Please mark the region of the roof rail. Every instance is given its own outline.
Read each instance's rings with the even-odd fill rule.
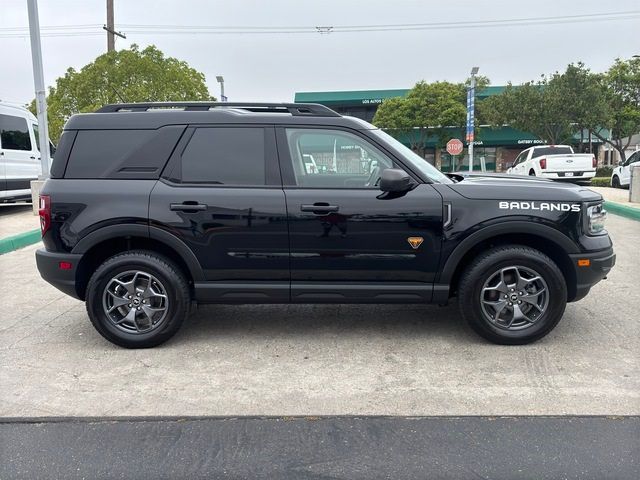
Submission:
[[[110,104],[104,106],[96,111],[96,113],[135,112],[143,112],[156,109],[180,109],[186,111],[206,111],[217,108],[238,108],[254,112],[277,113],[289,113],[294,116],[309,116],[338,117],[342,115],[321,104],[305,103],[265,103],[243,102],[204,102],[153,102]]]

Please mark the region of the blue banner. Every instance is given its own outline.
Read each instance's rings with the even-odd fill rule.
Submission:
[[[467,94],[467,110],[466,133],[466,140],[468,144],[474,141],[474,133],[475,111],[474,113],[475,105],[475,87],[473,87],[468,89]]]

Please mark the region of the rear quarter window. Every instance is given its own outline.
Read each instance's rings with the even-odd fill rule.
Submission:
[[[66,167],[64,177],[75,179],[157,179],[181,135],[184,130],[185,126],[169,126],[154,130],[78,130]]]

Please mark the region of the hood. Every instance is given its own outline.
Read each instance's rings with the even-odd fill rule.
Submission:
[[[602,200],[602,196],[586,187],[570,183],[566,183],[532,177],[501,174],[461,174],[456,178],[464,178],[457,183],[447,185],[461,195],[469,199],[490,200],[560,201],[597,201]]]

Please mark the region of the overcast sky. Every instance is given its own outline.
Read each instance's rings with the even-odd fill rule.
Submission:
[[[535,1],[497,0],[472,1],[382,0],[224,0],[114,0],[116,29],[127,34],[127,40],[117,39],[116,48],[127,48],[132,42],[143,46],[154,44],[168,55],[179,58],[205,74],[210,92],[219,95],[215,75],[224,74],[226,93],[230,100],[292,101],[294,92],[371,89],[409,88],[419,80],[463,81],[474,64],[497,85],[511,81],[517,83],[536,78],[542,73],[563,69],[568,63],[582,60],[595,71],[605,70],[616,57],[628,58],[640,52],[640,21],[638,17],[615,21],[550,23],[504,27],[320,34],[316,33],[288,34],[182,35],[127,33],[127,25],[287,26],[329,26],[486,21],[593,14],[640,10],[638,0],[539,0]],[[100,29],[106,20],[106,0],[39,0],[40,26],[91,25],[96,36],[43,37],[45,81],[49,86],[70,67],[79,68],[106,51],[106,34]],[[0,0],[0,49],[1,53],[0,100],[27,103],[34,95],[29,38],[2,38],[7,28],[28,27],[26,0]]]

